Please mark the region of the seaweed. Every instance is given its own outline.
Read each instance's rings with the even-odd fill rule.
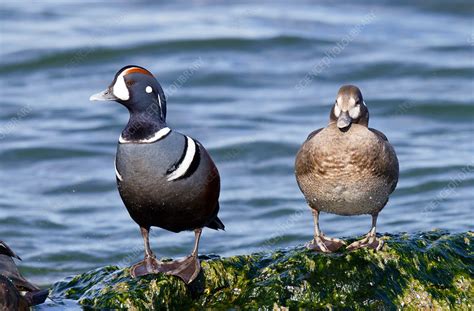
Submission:
[[[91,271],[57,283],[53,287],[52,295],[58,299],[74,299],[85,308],[114,309],[162,309],[166,310],[211,308],[216,309],[250,309],[271,310],[285,308],[294,309],[372,309],[379,310],[414,309],[474,309],[473,275],[474,271],[473,232],[452,234],[439,230],[427,232],[408,234],[384,235],[385,247],[379,252],[363,249],[351,252],[343,251],[332,254],[321,254],[299,247],[277,250],[271,253],[260,253],[222,258],[201,256],[202,271],[196,280],[187,287],[179,278],[160,274],[131,279],[128,268],[109,266]]]

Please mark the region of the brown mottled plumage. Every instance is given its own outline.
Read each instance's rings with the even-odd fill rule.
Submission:
[[[47,297],[49,292],[47,289],[43,290],[26,280],[21,274],[13,259],[14,258],[21,260],[6,243],[0,240],[0,310],[29,310],[29,306],[33,306],[43,303]]]
[[[368,127],[369,114],[364,102],[360,91],[356,86],[342,86],[339,91],[335,105],[331,111],[329,124],[326,128],[315,131],[311,133],[298,152],[295,165],[295,172],[298,184],[313,212],[315,223],[315,239],[307,246],[318,251],[328,252],[333,251],[345,244],[342,240],[326,237],[320,232],[318,223],[319,211],[342,215],[354,215],[369,214],[373,216],[373,224],[372,229],[364,240],[353,243],[348,248],[353,249],[365,246],[380,249],[383,243],[375,237],[375,224],[378,213],[382,210],[396,186],[399,172],[398,161],[394,150],[383,133]]]

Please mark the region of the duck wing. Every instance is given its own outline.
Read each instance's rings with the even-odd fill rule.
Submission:
[[[369,128],[369,130],[375,134],[381,139],[385,141],[388,141],[388,139],[382,132],[377,130],[373,128]]]
[[[381,140],[384,145],[385,152],[380,156],[384,156],[384,160],[379,167],[384,167],[384,174],[391,186],[390,189],[390,194],[394,191],[397,185],[399,176],[399,163],[395,151],[393,147],[389,142],[387,137],[382,132],[372,128],[368,129],[377,136]]]
[[[322,130],[324,129],[322,128],[315,130],[309,134],[306,140],[307,141],[308,141],[316,135]]]
[[[19,290],[34,291],[40,290],[40,288],[27,281],[20,273],[13,259],[14,258],[19,258],[4,241],[0,241],[0,274],[10,279],[13,283]]]

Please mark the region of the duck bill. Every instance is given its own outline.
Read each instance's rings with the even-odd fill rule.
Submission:
[[[107,89],[103,91],[93,95],[88,99],[91,101],[114,101],[119,99],[108,89]]]
[[[341,112],[341,113],[337,120],[337,127],[340,129],[344,129],[350,126],[352,122],[352,118],[349,116],[348,112]]]

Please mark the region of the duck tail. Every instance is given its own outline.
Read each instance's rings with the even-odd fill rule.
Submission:
[[[208,227],[215,230],[224,230],[225,232],[225,226],[221,220],[216,216],[207,226]]]

